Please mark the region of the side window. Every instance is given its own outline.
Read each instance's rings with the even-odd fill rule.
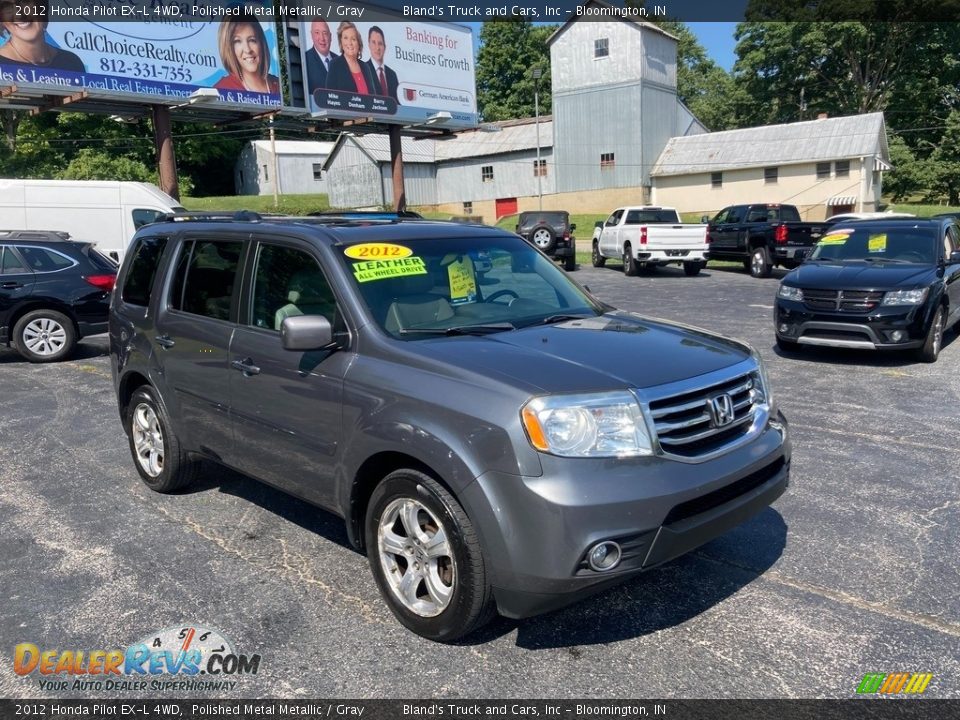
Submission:
[[[30,272],[13,252],[12,248],[8,247],[0,247],[0,274],[11,274],[26,273]]]
[[[228,320],[240,258],[243,248],[243,241],[196,240],[185,242],[182,247],[170,299],[171,307],[188,313],[220,320]]]
[[[953,225],[949,227],[944,239],[945,259],[949,260],[951,253],[960,248],[960,237],[958,237],[958,229],[956,225]]]
[[[334,327],[337,320],[337,309],[333,292],[316,260],[304,251],[280,245],[261,244],[258,250],[249,324],[255,327],[279,331],[284,318],[303,315],[324,315]]]
[[[69,258],[59,253],[46,248],[31,246],[17,246],[17,250],[31,269],[37,272],[52,272],[73,266],[75,262]]]
[[[623,209],[616,211],[610,216],[606,222],[606,226],[614,226],[618,224],[623,213]]]
[[[747,223],[758,222],[767,222],[771,219],[767,209],[762,207],[756,207],[751,209],[747,217]]]
[[[157,210],[149,209],[133,209],[132,214],[133,223],[136,230],[146,225],[155,222],[165,214]]]
[[[743,221],[744,215],[747,208],[746,206],[736,206],[730,208],[725,223],[738,223]]]
[[[149,306],[152,289],[159,266],[159,262],[167,243],[168,239],[164,237],[149,237],[140,239],[136,248],[121,291],[121,299],[127,303],[145,307]]]

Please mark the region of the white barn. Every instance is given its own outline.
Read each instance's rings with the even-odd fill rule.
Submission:
[[[299,194],[328,193],[328,187],[323,167],[333,147],[334,142],[277,140],[274,144],[276,151],[276,165],[279,170],[278,192],[284,194]],[[237,195],[272,195],[278,179],[274,177],[274,160],[270,140],[253,140],[244,147],[235,165],[235,186]]]

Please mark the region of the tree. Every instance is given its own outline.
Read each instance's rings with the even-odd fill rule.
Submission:
[[[930,166],[932,178],[931,189],[946,195],[951,206],[960,205],[960,110],[953,110],[946,120],[946,128],[939,144],[930,156]]]
[[[515,19],[485,21],[480,32],[481,47],[479,51],[476,70],[478,110],[483,120],[492,121],[534,116],[534,97],[535,83],[530,69],[541,67],[544,73],[539,81],[540,114],[549,114],[551,110],[550,59],[546,41],[557,26],[533,26],[532,22]]]
[[[893,202],[899,202],[920,191],[929,187],[931,181],[929,164],[922,159],[918,159],[913,151],[903,138],[897,135],[891,135],[888,140],[890,159],[893,169],[884,176],[883,185],[884,192],[890,194]]]

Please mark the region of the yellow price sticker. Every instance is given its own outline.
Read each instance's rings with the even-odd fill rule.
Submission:
[[[427,269],[422,257],[408,257],[404,258],[383,260],[373,260],[355,263],[352,267],[356,280],[361,283],[371,281],[413,275],[427,275]]]
[[[875,235],[870,235],[868,241],[868,252],[885,252],[887,247],[887,238],[886,234],[877,234]]]
[[[825,236],[820,240],[818,244],[823,245],[844,245],[849,237],[849,234],[834,233]]]
[[[399,245],[388,243],[363,243],[345,248],[344,254],[352,259],[361,260],[394,259],[410,257],[413,253],[411,248]]]
[[[449,264],[447,268],[451,303],[455,304],[475,301],[477,293],[476,282],[473,263],[470,257],[464,257],[463,259]]]

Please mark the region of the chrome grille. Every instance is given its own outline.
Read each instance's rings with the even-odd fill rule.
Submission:
[[[849,290],[830,290],[803,288],[803,302],[807,309],[825,311],[859,313],[868,312],[878,306],[883,297],[883,292],[879,291]]]
[[[688,458],[693,458],[712,453],[742,437],[749,432],[756,414],[757,407],[753,375],[747,373],[694,391],[649,401],[649,411],[659,443],[663,452]],[[727,423],[719,422],[716,412],[711,410],[712,399],[729,395],[732,416]]]

